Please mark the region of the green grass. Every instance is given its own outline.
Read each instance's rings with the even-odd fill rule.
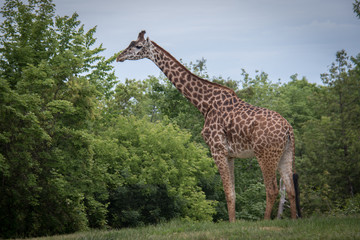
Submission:
[[[335,217],[315,217],[306,219],[296,220],[284,219],[286,220],[259,221],[255,222],[241,221],[231,224],[227,222],[214,223],[208,222],[190,222],[174,221],[153,226],[115,230],[94,230],[67,235],[51,236],[53,237],[32,238],[32,240],[102,240],[129,239],[133,240],[140,239],[165,240],[172,239],[266,239],[354,239],[360,239],[360,216],[345,217],[345,216]]]

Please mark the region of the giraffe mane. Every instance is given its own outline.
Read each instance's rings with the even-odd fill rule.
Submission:
[[[236,97],[236,94],[234,90],[230,88],[217,83],[212,82],[208,80],[201,78],[198,76],[194,74],[184,66],[174,57],[168,52],[153,41],[150,42],[153,44],[163,52],[170,58],[174,61],[180,66],[182,67],[188,72],[199,80],[206,83],[217,87],[225,90],[230,93],[235,95]]]

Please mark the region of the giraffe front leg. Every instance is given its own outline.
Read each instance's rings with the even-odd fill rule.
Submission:
[[[235,161],[234,160],[236,159],[232,158],[229,157],[228,159],[230,174],[231,179],[232,183],[233,191],[236,196],[235,187],[235,180],[234,165]]]
[[[230,222],[235,222],[236,217],[235,212],[235,202],[236,194],[235,196],[234,175],[234,161],[228,158],[227,141],[223,131],[218,127],[216,119],[211,118],[211,113],[208,117],[205,121],[204,128],[202,133],[203,138],[210,148],[212,156],[216,164],[222,180],[224,191],[226,197],[229,219]]]
[[[231,161],[229,165],[229,163],[228,158],[223,154],[218,154],[214,153],[213,157],[217,166],[222,180],[224,191],[226,198],[228,211],[229,219],[230,222],[235,222],[236,218],[235,209],[235,203],[236,199],[234,182],[234,178],[233,169],[231,166]]]

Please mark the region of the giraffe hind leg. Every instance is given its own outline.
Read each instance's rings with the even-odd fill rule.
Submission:
[[[277,154],[276,155],[262,156],[258,156],[258,161],[263,174],[264,182],[266,190],[266,208],[264,216],[264,219],[269,219],[271,218],[271,214],[274,203],[278,195],[279,191],[277,184],[276,173],[277,163],[279,158]]]

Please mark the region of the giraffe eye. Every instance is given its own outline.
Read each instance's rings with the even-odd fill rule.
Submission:
[[[137,49],[141,49],[143,47],[141,45],[137,45],[136,47]]]

